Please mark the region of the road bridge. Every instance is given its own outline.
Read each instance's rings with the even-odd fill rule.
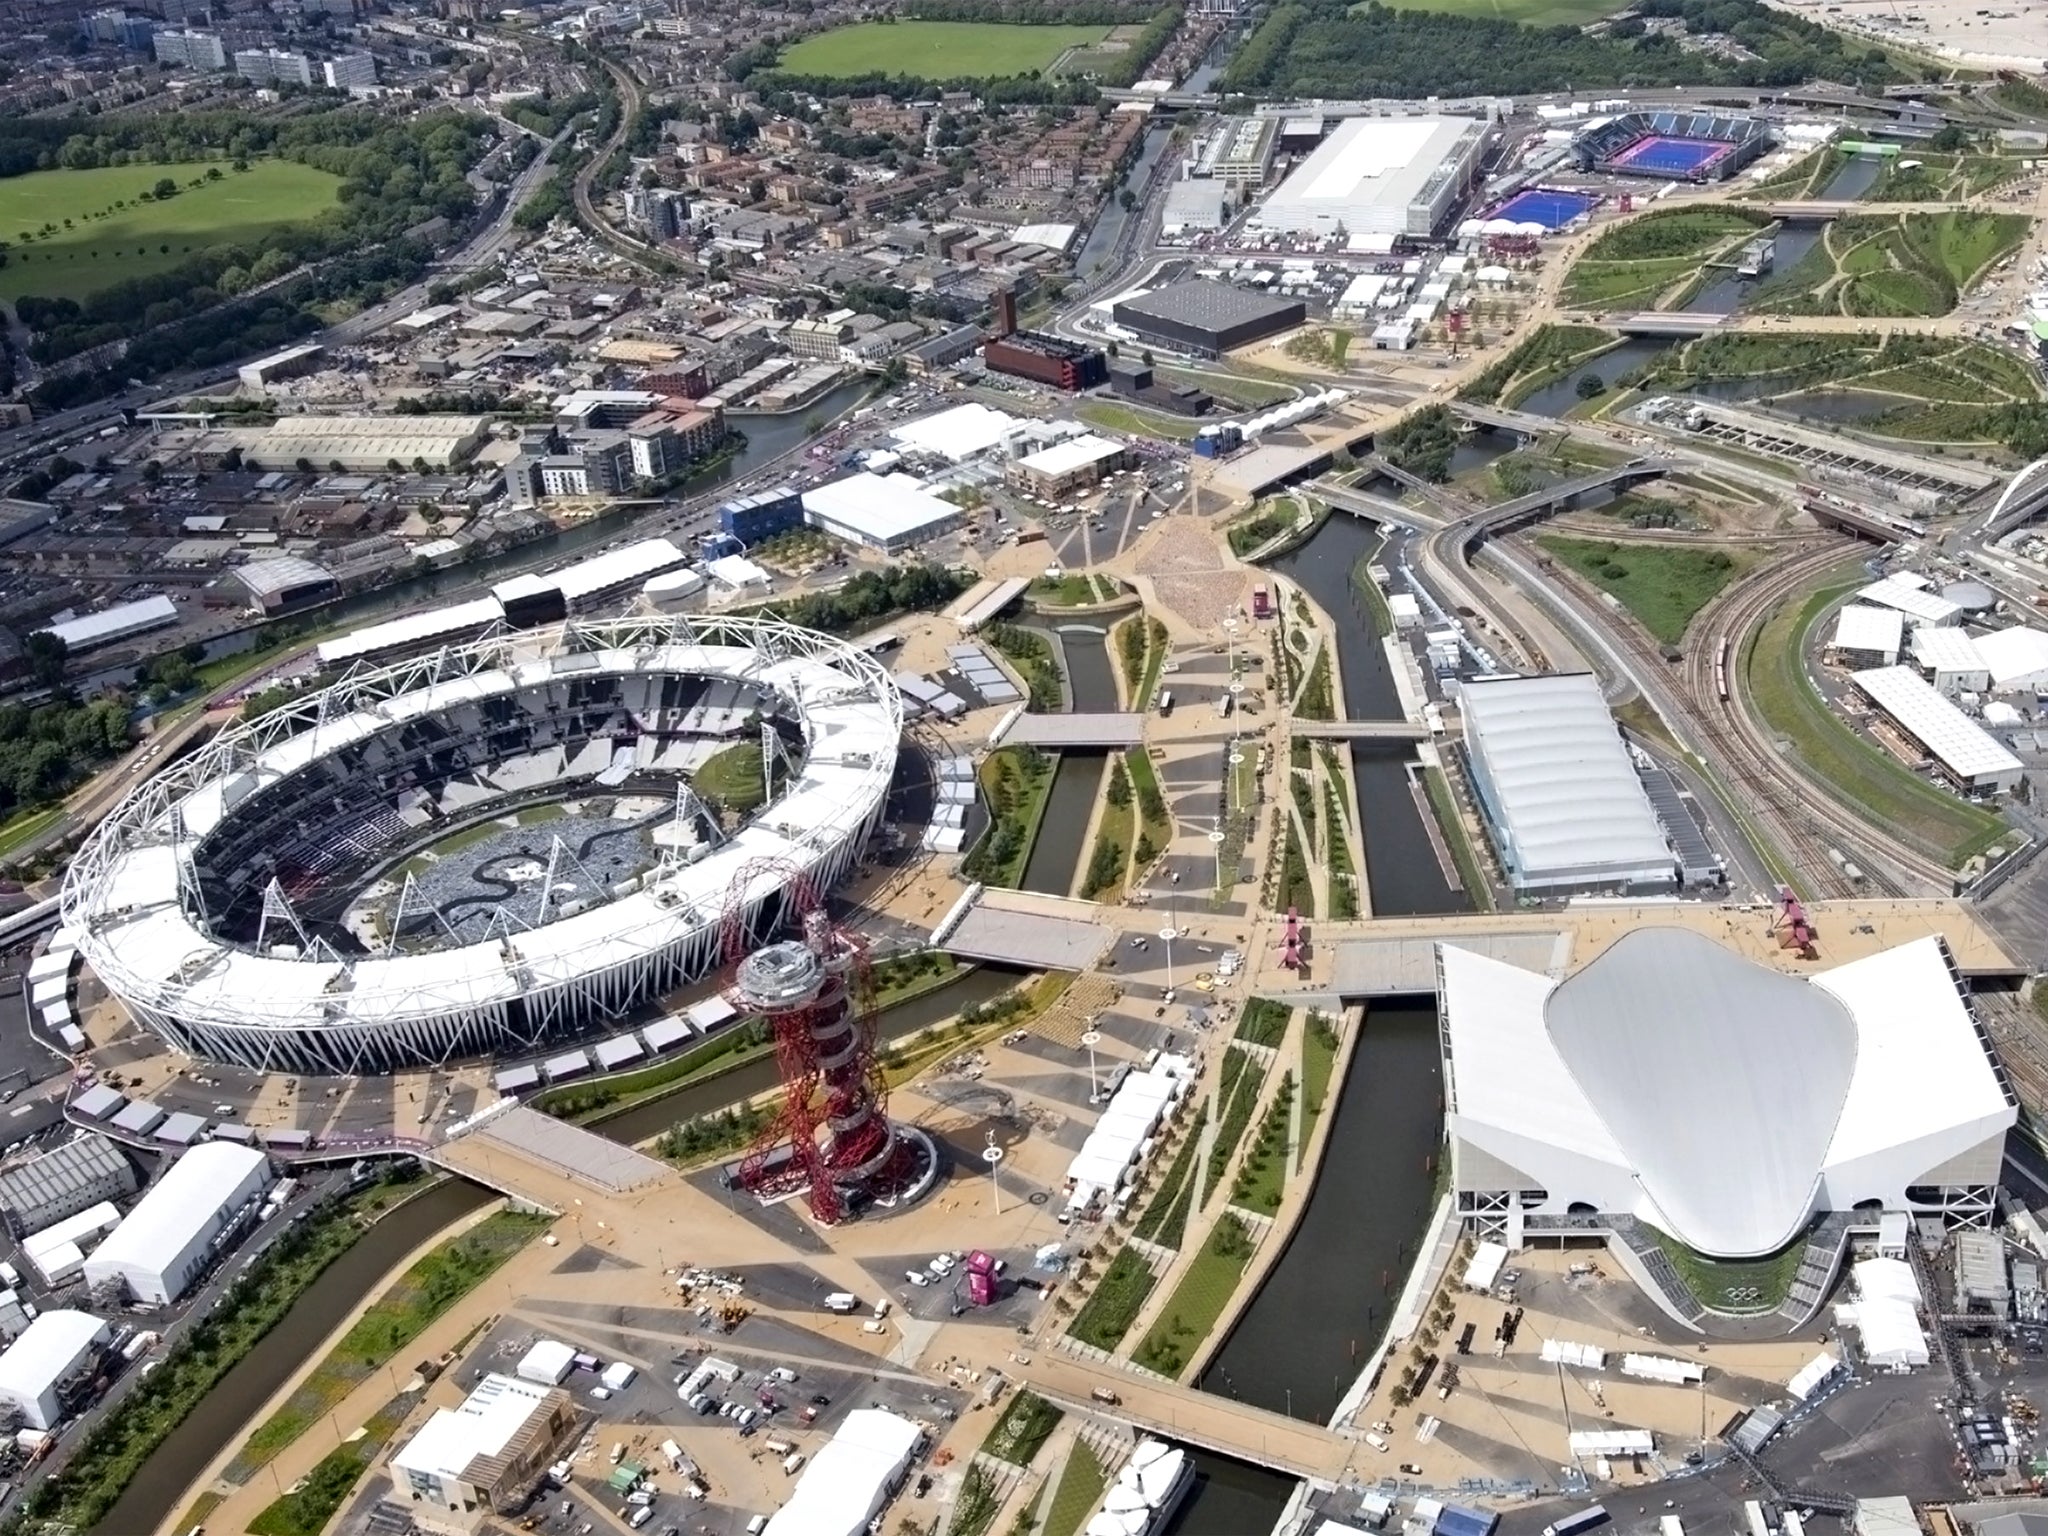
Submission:
[[[1986,538],[1995,540],[2048,511],[2048,456],[2026,466],[2010,480],[1986,520],[1982,531]]]
[[[1471,539],[1477,539],[1493,533],[1509,531],[1550,512],[1572,506],[1582,498],[1608,488],[1623,489],[1643,481],[1661,477],[1678,467],[1670,460],[1646,458],[1597,471],[1505,502],[1485,511],[1472,520]]]
[[[1405,720],[1340,720],[1322,721],[1298,719],[1292,722],[1292,734],[1298,738],[1330,740],[1361,740],[1422,741],[1430,739],[1432,732],[1427,725]]]
[[[1334,508],[1369,520],[1418,532],[1433,530],[1442,526],[1442,519],[1432,513],[1325,479],[1308,482],[1307,489]]]
[[[1337,1482],[1356,1457],[1359,1443],[1329,1428],[1186,1387],[1115,1363],[1090,1361],[1043,1351],[1006,1370],[1030,1390],[1070,1411],[1120,1420],[1140,1431],[1302,1478]],[[1096,1396],[1097,1391],[1112,1394],[1110,1403]]]
[[[1049,750],[1134,748],[1142,745],[1145,716],[1130,712],[1098,712],[1069,714],[1027,713],[1017,717],[1002,737],[1002,745],[1030,745]]]

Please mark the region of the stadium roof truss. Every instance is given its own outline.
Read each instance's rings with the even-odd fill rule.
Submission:
[[[719,963],[729,909],[756,940],[780,921],[782,892],[799,879],[822,890],[850,868],[882,814],[903,728],[903,703],[884,666],[856,646],[767,617],[665,616],[575,621],[542,632],[504,630],[388,666],[355,665],[336,683],[232,728],[128,794],[77,854],[63,890],[62,908],[93,971],[139,1020],[186,1052],[264,1069],[345,1074],[523,1051],[704,974]],[[208,920],[194,852],[241,804],[343,747],[460,704],[591,676],[708,676],[747,683],[785,699],[801,724],[806,749],[776,798],[696,861],[662,860],[639,889],[520,932],[501,925],[485,941],[415,953],[341,956],[324,944],[266,950],[216,935]],[[303,935],[298,923],[265,903],[270,943]]]

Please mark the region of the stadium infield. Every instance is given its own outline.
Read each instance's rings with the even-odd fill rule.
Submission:
[[[837,27],[803,39],[781,53],[777,68],[798,74],[846,78],[874,75],[919,77],[934,80],[1004,77],[1043,73],[1068,50],[1101,44],[1112,28],[1101,25],[1044,25],[904,20],[863,22]]]
[[[0,268],[0,297],[82,298],[119,282],[166,272],[205,250],[236,245],[257,253],[273,231],[315,219],[334,206],[342,178],[293,161],[259,160],[240,173],[220,163],[221,178],[208,182],[206,163],[154,164],[39,172],[0,180],[0,239],[9,245],[7,264]],[[180,184],[177,196],[161,201],[140,199],[166,176]]]
[[[1703,176],[1734,151],[1735,145],[1728,141],[1649,135],[1635,141],[1608,158],[1605,164],[1611,170],[1640,174],[1691,178]]]

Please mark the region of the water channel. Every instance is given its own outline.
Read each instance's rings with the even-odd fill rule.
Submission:
[[[380,1286],[405,1256],[456,1221],[498,1197],[496,1192],[453,1177],[428,1188],[379,1221],[313,1282],[286,1314],[221,1381],[140,1467],[113,1508],[94,1530],[96,1536],[125,1536],[157,1527],[174,1513],[195,1474],[250,1428],[265,1402],[318,1350],[337,1320]],[[632,1107],[591,1127],[615,1141],[631,1144],[647,1141],[680,1121],[714,1113],[775,1087],[778,1075],[773,1058],[762,1058],[717,1077]],[[889,1040],[938,1024],[969,1005],[989,1002],[1015,984],[1016,975],[985,967],[885,1010],[879,1023]]]
[[[1027,891],[1067,897],[1087,852],[1085,845],[1090,822],[1106,770],[1107,754],[1099,751],[1062,752],[1019,887]],[[1114,712],[1121,707],[1108,653],[1106,630],[1096,625],[1057,625],[1055,636],[1069,683],[1070,709],[1076,713]]]
[[[481,588],[516,571],[581,555],[632,532],[627,518],[600,516],[495,555],[350,596],[309,613],[323,627],[347,623]],[[832,420],[857,405],[873,386],[869,379],[857,379],[838,386],[801,410],[774,416],[741,416],[735,423],[748,440],[733,456],[682,485],[667,498],[672,509],[715,490],[802,446],[813,435],[816,422]],[[247,652],[259,642],[263,629],[252,626],[204,640],[205,661]],[[104,668],[77,684],[84,694],[106,686],[126,686],[138,665],[132,655],[128,661]],[[643,520],[653,515],[644,509],[638,515]]]
[[[1470,903],[1451,887],[1433,847],[1411,787],[1407,765],[1411,749],[1357,741],[1349,745],[1360,813],[1372,907],[1376,915],[1425,914],[1464,910]],[[1402,714],[1387,658],[1375,629],[1374,618],[1351,581],[1358,562],[1379,555],[1382,530],[1354,516],[1333,514],[1307,542],[1272,563],[1273,570],[1298,584],[1333,622],[1346,716],[1356,719],[1399,719]]]
[[[1431,1208],[1443,1126],[1441,1061],[1434,1003],[1425,999],[1371,1007],[1343,1083],[1315,1188],[1290,1243],[1198,1383],[1202,1389],[1300,1418],[1326,1424],[1381,1339],[1415,1259]]]

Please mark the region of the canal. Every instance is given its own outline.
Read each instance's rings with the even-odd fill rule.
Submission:
[[[1327,1423],[1357,1374],[1380,1342],[1426,1232],[1442,1150],[1443,1088],[1434,1001],[1419,999],[1371,1007],[1347,1072],[1312,1197],[1285,1251],[1199,1381],[1200,1388],[1303,1419]]]
[[[1294,1490],[1294,1479],[1270,1470],[1194,1448],[1186,1448],[1196,1470],[1196,1481],[1174,1519],[1165,1527],[1162,1536],[1265,1536],[1274,1529]]]
[[[1353,584],[1353,568],[1378,556],[1384,538],[1378,526],[1343,513],[1332,515],[1306,543],[1271,563],[1272,570],[1298,584],[1333,622],[1346,716],[1360,720],[1401,718],[1401,708],[1374,616]],[[1465,910],[1470,903],[1451,887],[1432,844],[1409,779],[1409,749],[1384,744],[1350,743],[1373,911],[1377,915],[1413,915]]]
[[[249,1433],[264,1403],[318,1350],[337,1320],[384,1283],[406,1255],[464,1216],[498,1198],[497,1192],[451,1177],[428,1188],[379,1221],[309,1286],[287,1313],[208,1394],[201,1410],[188,1415],[143,1464],[105,1518],[94,1529],[95,1536],[125,1536],[155,1528],[175,1513],[194,1476],[237,1439]],[[627,1145],[644,1142],[681,1121],[716,1112],[774,1088],[779,1078],[775,1061],[769,1057],[632,1107],[591,1128]],[[986,1004],[1016,984],[1017,975],[982,966],[937,989],[885,1009],[879,1022],[883,1038],[894,1039],[940,1023],[972,1004]]]
[[[1085,841],[1106,770],[1107,754],[1101,751],[1069,751],[1062,752],[1020,884],[1022,890],[1058,896],[1070,895],[1086,852]],[[1106,630],[1097,625],[1059,624],[1050,633],[1069,682],[1070,710],[1076,713],[1115,712],[1120,706],[1108,652]]]
[[[598,517],[495,555],[353,595],[306,614],[322,628],[355,622],[394,610],[469,594],[520,570],[563,561],[628,536],[655,536],[659,527],[635,528],[634,523],[653,524],[658,514],[645,509],[635,517]],[[670,495],[663,524],[693,499],[704,496],[802,446],[814,434],[818,422],[832,420],[856,406],[873,387],[869,379],[857,379],[836,387],[802,410],[776,416],[745,416],[736,423],[748,440],[738,452],[715,467],[685,482]],[[264,629],[251,626],[203,641],[206,662],[244,653],[259,643]],[[132,654],[126,662],[109,665],[77,683],[82,694],[110,686],[127,686],[138,664]]]

